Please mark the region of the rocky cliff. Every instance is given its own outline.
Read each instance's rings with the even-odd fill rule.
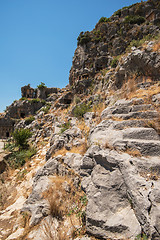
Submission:
[[[28,159],[17,169],[11,168],[9,157],[5,161],[6,167],[1,174],[0,199],[1,206],[0,217],[0,239],[52,239],[59,240],[63,239],[90,240],[96,239],[127,240],[160,240],[160,234],[160,86],[159,78],[160,74],[160,46],[159,23],[160,3],[156,0],[149,0],[119,10],[109,18],[101,18],[93,31],[79,34],[78,45],[76,49],[70,74],[70,85],[47,96],[44,106],[38,110],[30,120],[24,118],[15,123],[14,129],[28,129],[33,133],[28,143],[37,149],[35,155]],[[28,101],[31,105],[31,99],[24,99]],[[18,101],[15,106],[22,103]]]

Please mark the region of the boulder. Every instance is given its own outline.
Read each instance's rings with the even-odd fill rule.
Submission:
[[[113,150],[101,149],[97,146],[92,146],[85,155],[83,159],[89,162],[92,160],[94,164],[88,164],[88,169],[90,169],[90,173],[82,178],[82,187],[87,195],[88,203],[86,213],[86,220],[87,232],[100,238],[118,239],[134,239],[143,232],[152,239],[159,239],[159,203],[159,193],[158,188],[160,181],[157,177],[155,182],[152,178],[146,180],[147,176],[151,176],[150,173],[151,169],[156,169],[160,167],[158,157],[152,160],[143,158],[143,160],[133,157],[131,157],[127,154],[120,154]],[[87,170],[87,163],[86,165],[85,164]]]

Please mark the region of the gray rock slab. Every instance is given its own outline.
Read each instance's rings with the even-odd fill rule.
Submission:
[[[136,128],[127,128],[123,130],[123,139],[130,139],[128,138],[132,139],[136,139],[153,140],[160,140],[160,136],[158,134],[155,129],[151,128],[143,128],[138,127]]]

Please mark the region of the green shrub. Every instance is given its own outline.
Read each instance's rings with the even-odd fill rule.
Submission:
[[[148,240],[148,239],[147,235],[143,233],[144,234],[140,234],[134,239],[137,240]]]
[[[37,103],[41,101],[39,98],[35,98],[28,100],[30,103]]]
[[[91,105],[90,107],[91,103],[85,104],[87,103],[82,103],[81,105],[77,105],[74,110],[73,113],[74,116],[78,118],[82,118],[86,112],[90,112],[91,110]]]
[[[159,36],[158,35],[154,36],[150,34],[147,35],[142,38],[143,39],[132,40],[127,48],[128,51],[130,51],[131,47],[139,47],[143,45],[146,41],[150,41],[154,39],[157,40],[155,39]]]
[[[28,148],[28,140],[32,135],[31,131],[28,129],[17,129],[13,132],[12,136],[13,134],[13,138],[15,142],[15,145],[19,147],[19,149],[24,149]]]
[[[118,62],[118,57],[115,57],[111,62],[110,66],[113,68],[116,68],[118,64],[119,60]]]
[[[50,107],[48,104],[46,107],[45,105],[42,109],[41,107],[41,111],[43,111],[46,115],[49,111]]]
[[[46,87],[45,83],[41,82],[38,86],[37,84],[37,88],[39,89],[46,88]]]
[[[110,22],[110,18],[103,17],[102,16],[98,22],[98,24],[105,22]]]
[[[6,149],[11,152],[12,151],[14,150],[16,146],[15,147],[15,143],[13,143],[10,141],[6,143],[4,147],[5,151]]]
[[[34,116],[30,116],[30,117],[25,118],[25,124],[28,125],[34,121],[35,119],[35,117]]]
[[[29,100],[25,97],[20,98],[21,101],[25,100]]]
[[[41,102],[43,105],[43,107],[46,103],[47,102],[43,99],[42,98]]]
[[[36,149],[32,148],[27,150],[24,149],[20,151],[15,152],[17,151],[11,153],[11,154],[7,161],[10,167],[13,168],[19,168],[23,166],[26,162],[28,160],[34,155],[36,154]]]
[[[103,35],[100,30],[95,31],[94,29],[93,34],[94,34],[92,38],[92,42],[93,40],[96,44],[97,43],[103,40]]]
[[[71,125],[70,121],[68,121],[66,122],[60,126],[61,128],[60,134],[61,133],[62,133],[71,127]]]
[[[139,25],[145,22],[145,18],[141,16],[137,15],[134,16],[130,15],[128,16],[126,16],[124,20],[124,23],[136,24],[140,24]]]
[[[86,32],[81,32],[77,39],[77,41],[78,45],[82,45],[86,44],[91,41],[91,37],[89,32],[88,31]]]

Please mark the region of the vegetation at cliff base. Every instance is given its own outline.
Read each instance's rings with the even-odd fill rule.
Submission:
[[[27,160],[29,160],[35,153],[36,155],[36,149],[32,147],[28,144],[28,141],[29,139],[32,135],[31,131],[28,129],[17,129],[12,133],[13,139],[10,139],[6,145],[5,149],[6,148],[9,152],[10,150],[10,154],[7,160],[8,165],[12,168],[18,168],[23,166]]]
[[[17,129],[13,132],[12,136],[13,134],[13,139],[15,143],[16,146],[20,149],[27,149],[28,147],[28,140],[32,135],[31,131],[28,129]]]

